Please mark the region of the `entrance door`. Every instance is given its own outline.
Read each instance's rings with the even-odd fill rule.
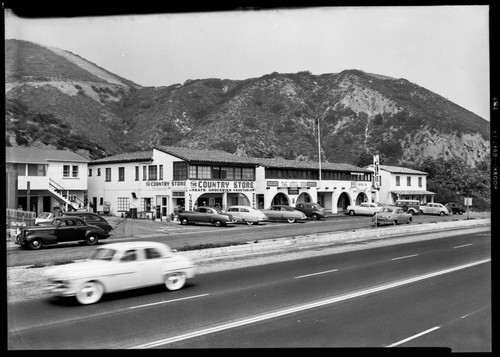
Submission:
[[[156,217],[157,219],[161,219],[163,217],[167,216],[167,212],[168,212],[167,208],[168,196],[156,196]]]

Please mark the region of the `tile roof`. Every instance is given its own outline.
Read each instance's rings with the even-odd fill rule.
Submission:
[[[428,173],[421,171],[416,170],[403,167],[384,165],[379,165],[379,169],[392,173],[413,174],[428,175]],[[373,164],[371,164],[365,167],[370,167],[373,171]]]
[[[67,162],[81,162],[86,163],[90,161],[77,154],[68,150],[59,150],[24,147],[6,147],[6,162],[11,163],[22,163],[45,164],[52,161]]]
[[[253,166],[261,166],[271,168],[306,169],[311,169],[315,170],[319,169],[319,163],[315,161],[310,161],[290,160],[275,158],[261,158],[236,155],[221,150],[209,149],[195,149],[179,147],[165,146],[157,146],[156,149],[169,154],[185,161],[196,163],[219,164],[233,164]],[[152,150],[146,151],[120,154],[92,161],[89,165],[105,163],[132,162],[148,160],[152,158]],[[366,173],[372,173],[370,170],[343,163],[322,163],[322,170],[345,171],[352,171]]]
[[[107,163],[111,163],[134,162],[139,162],[148,161],[152,159],[153,155],[153,150],[146,151],[141,151],[126,153],[119,154],[99,159],[91,161],[88,165],[93,165]]]

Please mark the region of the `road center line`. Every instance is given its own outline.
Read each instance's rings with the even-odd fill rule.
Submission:
[[[401,286],[449,273],[489,262],[491,258],[486,259],[426,274],[403,280],[397,281],[383,285],[370,288],[356,292],[318,301],[280,310],[270,313],[259,315],[241,320],[191,332],[131,347],[133,349],[137,349],[152,348],[185,340],[213,333],[255,323],[266,320],[291,314],[314,308],[323,306],[354,298],[397,287]]]
[[[472,243],[470,244],[466,244],[458,246],[453,247],[454,249],[459,248],[460,248],[473,245]]]
[[[389,348],[394,347],[414,339],[431,332],[440,328],[441,327],[437,326],[422,332],[414,335],[402,340],[387,346],[385,346]]]
[[[393,258],[392,257],[391,261],[402,259],[406,259],[407,258],[418,256],[420,254],[416,254],[412,255],[405,256]]]
[[[325,271],[309,274],[294,277],[295,279],[299,279],[301,278],[313,276],[317,275],[324,274],[332,272],[334,272],[338,271],[338,269],[335,269],[331,270]]]
[[[133,309],[140,308],[157,305],[161,304],[165,304],[179,301],[191,299],[206,296],[210,294],[202,294],[200,295],[191,296],[177,299],[163,301],[152,303],[134,306],[129,307],[129,309]]]

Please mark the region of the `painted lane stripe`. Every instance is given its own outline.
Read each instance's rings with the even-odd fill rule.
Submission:
[[[335,269],[331,270],[325,271],[309,274],[294,277],[295,279],[299,279],[301,278],[313,276],[317,275],[324,274],[332,272],[334,272],[338,271],[338,269]]]
[[[394,347],[407,342],[414,339],[431,332],[440,328],[441,327],[437,326],[422,332],[409,337],[400,341],[394,343],[390,345],[386,346],[387,347],[389,348]]]
[[[458,246],[453,247],[454,249],[470,246],[474,245],[472,243],[470,244],[466,244]]]
[[[411,278],[371,288],[357,292],[347,294],[336,297],[318,301],[276,311],[276,312],[264,314],[234,322],[220,325],[184,334],[147,343],[131,347],[133,349],[137,349],[152,348],[177,342],[213,333],[238,327],[299,312],[306,310],[323,306],[358,297],[397,287],[427,279],[489,262],[491,258],[482,260],[451,268],[434,272]]]
[[[161,304],[165,304],[179,301],[191,299],[206,296],[210,295],[208,294],[202,294],[198,295],[186,297],[170,300],[163,301],[146,304],[134,306],[129,307],[129,309],[134,309],[152,306]]]
[[[391,261],[402,259],[404,259],[414,257],[420,255],[418,254],[415,254],[411,255],[399,257],[393,258],[392,257]]]

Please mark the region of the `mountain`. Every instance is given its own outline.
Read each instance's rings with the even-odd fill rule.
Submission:
[[[361,158],[380,152],[385,164],[409,166],[415,165],[430,157],[447,159],[462,158],[472,167],[483,161],[489,152],[490,142],[489,122],[439,95],[406,80],[354,70],[318,75],[305,71],[289,74],[275,72],[258,78],[234,80],[212,78],[187,80],[182,84],[158,87],[144,87],[113,74],[79,56],[63,50],[18,40],[6,40],[6,145],[67,148],[93,159],[122,152],[145,149],[155,145],[163,145],[219,149],[242,155],[307,160],[318,160],[318,122],[323,161],[359,164]]]

